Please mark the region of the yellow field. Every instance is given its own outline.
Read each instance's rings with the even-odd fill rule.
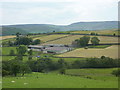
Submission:
[[[55,34],[57,35],[50,35],[39,37],[33,39],[39,39],[43,42],[45,42],[51,40],[52,40],[63,37],[67,36],[69,35],[61,35],[57,34],[59,35]]]
[[[113,35],[115,32],[116,35],[120,35],[120,32],[119,32],[115,29],[111,30],[103,30],[91,31],[73,31],[70,33],[74,33],[87,34],[91,34],[91,32],[97,33],[98,34],[109,35]]]
[[[17,37],[15,36],[0,36],[0,40],[11,38]]]
[[[118,58],[118,45],[115,45],[108,47],[104,49],[100,49],[90,48],[86,49],[82,48],[77,49],[69,52],[58,55],[56,56],[63,57],[84,57],[88,58],[93,57],[98,57],[98,58],[102,56],[105,56],[113,58]]]
[[[60,39],[52,41],[45,43],[44,42],[44,46],[46,44],[64,44],[68,45],[72,43],[75,39],[78,39],[84,35],[70,35],[70,36]],[[118,38],[117,37],[113,37],[101,36],[96,36],[100,39],[100,43],[118,43]],[[91,37],[93,37],[92,35]],[[90,42],[89,41],[89,43],[90,43]]]

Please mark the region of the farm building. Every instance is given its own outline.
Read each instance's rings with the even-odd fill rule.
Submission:
[[[45,47],[44,46],[34,45],[29,45],[28,48],[29,51],[30,49],[34,51],[42,51]]]
[[[63,53],[71,50],[71,48],[67,47],[47,47],[49,48],[45,48],[43,51],[43,53]]]
[[[57,44],[53,45],[55,44],[51,44],[49,45],[42,46],[36,45],[29,45],[28,47],[29,51],[31,49],[35,51],[43,51],[43,53],[62,53],[72,50],[72,48],[71,48],[67,46],[67,47],[63,45],[55,45]]]

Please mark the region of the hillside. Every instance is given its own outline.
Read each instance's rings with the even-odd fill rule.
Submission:
[[[63,31],[67,31],[82,30],[102,30],[117,29],[118,27],[118,22],[116,21],[107,21],[103,22],[79,22],[68,25],[59,25],[43,24],[30,24],[16,25],[12,25],[2,26],[3,28],[3,35],[6,34],[6,35],[13,34],[19,31],[19,32],[28,33],[47,33],[55,31],[58,32]]]
[[[26,34],[27,32],[26,31],[21,29],[22,28],[9,27],[7,27],[3,26],[2,29],[2,35],[5,36],[3,35],[8,35],[17,34],[15,33],[20,32],[22,34]],[[1,36],[1,35],[0,34],[0,36]]]

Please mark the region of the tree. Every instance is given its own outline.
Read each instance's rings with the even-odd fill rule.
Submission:
[[[23,60],[23,56],[26,52],[27,50],[26,46],[22,45],[21,45],[15,49],[17,49],[17,55],[16,59],[19,60]]]
[[[82,47],[84,47],[88,45],[90,38],[91,37],[85,36],[84,36],[79,39],[81,40],[78,40],[78,44]]]
[[[65,74],[66,72],[65,68],[63,68],[59,70],[60,75],[61,74]]]
[[[30,73],[31,71],[30,67],[26,64],[22,63],[20,67],[20,71],[22,75],[23,77],[25,73]]]
[[[92,37],[91,39],[91,43],[94,45],[98,45],[100,41],[97,37]]]
[[[25,54],[27,50],[26,46],[22,45],[20,45],[17,49],[16,47],[17,51],[17,54],[20,55],[24,55]]]
[[[13,60],[11,65],[12,69],[11,71],[14,76],[16,77],[17,75],[20,71],[20,62],[16,60]]]
[[[40,40],[38,39],[34,40],[32,43],[33,45],[40,44]]]
[[[32,60],[32,56],[33,52],[34,51],[30,50],[28,52],[29,57],[28,55],[28,60]]]
[[[65,68],[66,61],[65,63],[64,59],[59,59],[58,62],[58,67],[61,68]]]
[[[120,70],[119,69],[117,70],[113,70],[112,74],[116,76],[116,77],[120,76]]]
[[[25,37],[18,37],[20,38],[16,40],[15,44],[18,45],[30,45],[31,44],[33,40],[30,38],[23,36]]]
[[[14,56],[15,54],[14,50],[10,50],[10,51],[9,55]]]
[[[8,41],[8,46],[13,46],[15,44],[11,41]]]
[[[96,35],[96,33],[95,32],[91,32],[91,35]]]
[[[18,37],[19,39],[19,35],[21,35],[18,31],[16,34],[17,39]]]

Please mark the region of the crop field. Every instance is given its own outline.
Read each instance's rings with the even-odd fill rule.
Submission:
[[[103,80],[101,80],[97,79],[99,80],[85,78],[81,77],[71,76],[67,75],[63,75],[51,73],[46,74],[42,73],[34,73],[34,72],[31,74],[25,74],[25,76],[23,77],[3,77],[3,81],[2,79],[3,83],[2,84],[3,88],[99,88],[97,87],[102,88],[117,88],[118,86],[118,82],[116,80],[118,80],[114,77],[115,80],[108,80],[109,81],[105,80],[107,81]]]
[[[120,35],[120,32],[116,29],[112,29],[114,30],[103,30],[91,31],[83,31],[85,30],[81,31],[72,31],[69,33],[75,33],[86,34],[90,34],[94,32],[95,33],[105,35],[114,35],[112,34]]]
[[[63,37],[67,36],[69,35],[60,35],[54,34],[56,35],[50,35],[39,37],[33,39],[39,39],[44,42],[52,40]]]
[[[119,58],[118,55],[118,47],[120,47],[120,46],[114,45],[109,47],[108,47],[104,49],[100,49],[96,48],[98,49],[94,48],[90,48],[86,49],[82,48],[76,49],[72,51],[58,55],[56,56],[61,57],[84,57],[88,58],[93,57],[98,57],[105,56],[113,58]]]
[[[67,45],[72,44],[72,42],[76,39],[78,39],[84,35],[70,35],[67,37],[56,40],[54,40],[49,42],[43,43],[46,44],[63,44]],[[96,36],[100,39],[100,43],[118,43],[118,38],[117,37],[113,37],[101,36]],[[90,36],[93,37],[95,36]],[[89,43],[91,43],[90,41]]]
[[[12,38],[17,37],[15,36],[0,36],[0,40]]]

